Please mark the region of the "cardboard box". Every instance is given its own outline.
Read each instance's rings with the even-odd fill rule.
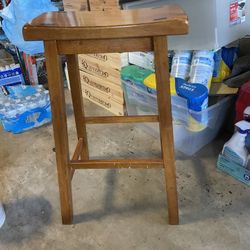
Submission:
[[[89,86],[82,83],[82,87],[83,97],[86,98],[92,102],[105,109],[118,116],[123,116],[124,114],[124,106],[121,104],[120,104],[106,95],[104,95],[97,91],[93,88]]]
[[[93,11],[100,11],[115,10],[120,9],[119,2],[119,0],[89,0],[90,4],[90,10]]]
[[[154,71],[155,70],[154,57],[154,53],[152,52],[129,52],[128,55],[128,62],[131,64],[133,64],[141,67],[147,69]]]
[[[80,55],[78,56],[79,62],[79,66],[80,70],[100,78],[104,80],[121,86],[121,82],[120,69],[116,68],[111,68],[109,64],[110,63],[100,63],[100,60],[97,59],[93,57],[85,55]]]
[[[111,98],[117,102],[121,104],[124,104],[123,90],[122,87],[107,81],[105,81],[102,79],[92,75],[80,70],[80,78],[82,83],[89,87],[92,87],[94,92],[95,91],[99,92],[102,94],[106,95]]]
[[[121,54],[121,66],[124,67],[129,65],[128,57],[128,53],[126,52],[122,53]]]
[[[120,9],[119,2],[118,0],[89,0],[89,5],[91,6],[88,6],[88,1],[86,0],[63,0],[64,10],[67,11],[85,11],[89,10],[94,11],[109,11],[117,9]]]
[[[89,9],[88,5],[88,1],[86,0],[63,0],[64,10],[67,11],[87,11]]]
[[[43,54],[36,54],[35,56],[27,54],[23,52],[22,54],[25,65],[26,70],[28,77],[28,79],[31,85],[44,84],[48,83],[47,82],[47,74],[45,64],[45,58]]]
[[[97,63],[106,65],[112,68],[119,69],[119,70],[123,67],[128,65],[129,64],[128,59],[128,54],[130,53],[125,52],[123,53],[112,53],[86,54],[87,55],[82,54],[83,58],[84,56],[88,56],[86,58],[87,60],[90,56],[92,59],[95,58]]]
[[[226,85],[223,83],[214,83],[212,82],[209,93],[209,95],[236,95],[238,93],[239,89],[237,88],[231,88]]]
[[[237,164],[228,160],[228,159],[221,154],[220,153],[217,163],[217,168],[226,173],[230,175],[240,181],[249,186],[250,186],[250,171],[245,168],[244,167]]]
[[[122,66],[121,54],[119,53],[100,53],[98,54],[84,54],[80,55],[81,58],[91,62],[94,62],[100,65],[104,65],[108,67],[120,70]]]

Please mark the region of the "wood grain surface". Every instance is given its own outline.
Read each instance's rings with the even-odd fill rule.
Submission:
[[[156,8],[150,8],[130,10],[99,11],[90,12],[86,11],[80,12],[51,12],[45,13],[36,18],[30,23],[25,25],[23,29],[23,33],[25,40],[57,40],[55,39],[65,40],[94,39],[141,37],[165,35],[171,35],[186,34],[188,30],[188,22],[187,17],[183,10],[176,5],[167,5]]]

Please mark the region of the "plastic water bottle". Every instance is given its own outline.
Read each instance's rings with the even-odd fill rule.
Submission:
[[[249,171],[250,169],[250,132],[249,132],[246,137],[245,140],[245,145],[248,151],[248,154],[246,167]],[[249,110],[250,112],[250,109]]]
[[[3,116],[7,118],[10,118],[16,115],[16,111],[14,107],[10,101],[6,101],[8,102],[4,103],[3,108]]]
[[[246,167],[248,155],[248,151],[246,147],[245,146],[245,139],[247,135],[248,131],[250,131],[250,123],[246,121],[243,120],[235,124],[236,130],[236,131],[229,141],[225,143],[223,149],[222,153],[227,159],[236,163],[244,167]]]
[[[250,106],[249,106],[245,108],[243,115],[244,120],[245,120],[249,122],[250,122]]]
[[[27,122],[33,122],[35,127],[42,125],[42,124],[47,122],[46,118],[43,122],[39,122],[38,119],[39,115],[40,117],[40,112],[38,112],[34,109],[41,108],[46,108],[50,106],[48,91],[40,91],[31,96],[26,97],[26,102],[28,106],[28,110],[33,112],[33,114],[30,114],[26,119]]]
[[[37,102],[39,107],[43,107],[47,106],[49,102],[49,98],[47,92],[43,91],[45,92],[36,93],[35,95],[36,99],[36,103]]]
[[[171,76],[177,78],[181,78],[187,80],[189,75],[191,63],[192,57],[192,51],[184,50],[182,51],[175,51],[172,61],[171,74]]]
[[[246,168],[249,170],[250,170],[250,153],[247,158]]]
[[[0,229],[2,227],[5,221],[6,217],[4,209],[0,201]]]
[[[14,105],[11,105],[7,107],[6,110],[5,117],[8,119],[15,118],[17,116],[18,112],[18,111],[17,107],[14,107]]]
[[[48,90],[44,91],[44,92],[46,96],[46,100],[47,104],[50,104],[50,98],[49,91]]]
[[[0,99],[0,109],[3,109],[4,108],[4,104],[6,100],[2,99]]]
[[[51,121],[51,116],[50,101],[48,91],[44,90],[42,86],[35,87],[20,85],[15,86],[8,86],[8,90],[10,94],[7,96],[0,95],[0,117],[4,130],[15,133],[19,133],[31,128],[40,126]]]
[[[250,154],[250,133],[249,131],[245,139],[245,145],[247,149],[249,154]]]
[[[213,73],[214,65],[214,53],[213,51],[205,50],[201,50],[199,51],[195,51],[193,55],[192,63],[191,64],[190,77],[189,82],[192,83],[197,83],[202,84],[208,88],[208,90],[210,89],[211,81]]]
[[[0,107],[0,121],[4,116],[5,112],[5,108],[4,107]]]

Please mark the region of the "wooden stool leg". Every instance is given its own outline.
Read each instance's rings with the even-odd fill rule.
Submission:
[[[62,222],[64,224],[72,224],[73,210],[72,196],[71,185],[71,180],[70,169],[68,165],[69,161],[69,155],[68,138],[65,105],[64,88],[62,80],[62,76],[61,65],[57,51],[57,46],[56,41],[46,41],[45,46],[46,66],[47,70],[50,96],[51,100],[52,116],[54,135],[58,176],[58,179],[60,195]]]
[[[81,155],[81,159],[83,160],[87,160],[89,159],[88,146],[86,129],[84,111],[82,96],[82,87],[81,89],[79,70],[78,59],[77,55],[67,55],[68,69],[70,83],[72,100],[74,112],[76,126],[78,138],[82,138],[83,142],[83,146]]]
[[[155,63],[157,86],[157,91],[158,107],[159,117],[160,133],[162,153],[163,160],[164,164],[167,196],[169,224],[175,225],[179,224],[178,203],[177,196],[176,177],[175,162],[172,121],[171,108],[170,82],[169,78],[168,67],[168,59],[167,40],[165,36],[155,37],[153,39],[154,45],[155,59]]]

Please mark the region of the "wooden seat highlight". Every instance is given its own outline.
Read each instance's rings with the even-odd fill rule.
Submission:
[[[181,8],[175,5],[166,5],[158,8],[149,8],[133,10],[123,10],[100,12],[52,12],[43,14],[24,26],[23,31],[25,40],[44,40],[47,71],[53,118],[53,125],[55,144],[62,219],[63,224],[71,224],[73,217],[73,208],[71,182],[75,169],[93,169],[138,167],[142,168],[151,167],[164,168],[165,172],[168,212],[169,224],[179,224],[177,191],[176,186],[175,159],[174,152],[170,88],[169,82],[167,35],[182,35],[188,33],[188,21],[187,17]],[[85,117],[79,76],[77,54],[129,52],[127,51],[155,51],[155,62],[157,86],[158,115],[132,116],[116,117],[112,116],[104,117]],[[161,159],[137,159],[97,160],[90,160],[89,156],[86,129],[86,124],[119,123],[134,123],[137,122],[159,122],[162,154]],[[71,90],[78,140],[75,151],[72,157],[69,156],[68,134],[66,120],[64,88],[61,75],[61,67],[59,55],[66,55],[67,60]]]

